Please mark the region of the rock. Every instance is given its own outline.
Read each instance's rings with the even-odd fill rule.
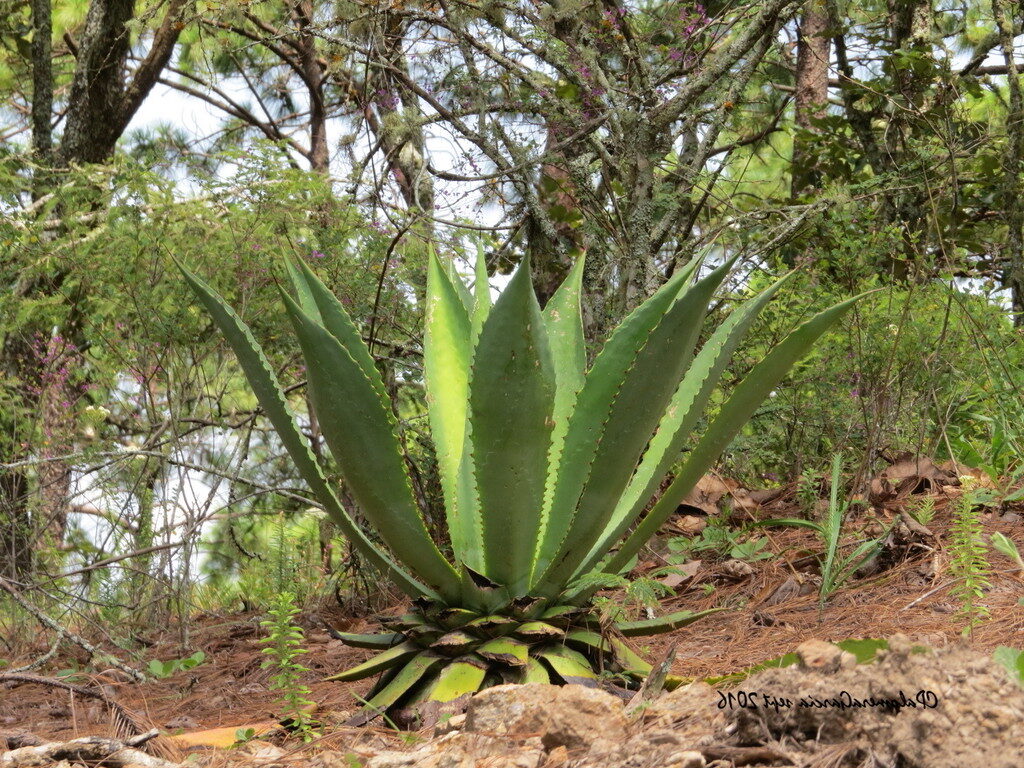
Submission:
[[[735,559],[731,559],[722,563],[720,570],[722,576],[729,579],[740,580],[747,578],[753,575],[754,571],[753,567],[746,561]]]
[[[856,657],[851,654],[832,644],[821,640],[812,639],[804,642],[795,649],[801,668],[827,674],[836,672],[841,668],[846,669],[856,667]]]
[[[174,730],[183,729],[187,730],[198,729],[200,726],[198,722],[186,715],[182,715],[164,723],[164,728],[168,730]]]
[[[648,733],[654,744],[666,744],[678,751],[682,747],[690,748],[713,740],[713,735],[725,725],[725,711],[718,708],[720,697],[717,691],[705,682],[698,681],[664,694],[649,704],[642,714],[643,723],[656,730]]]
[[[460,730],[465,726],[466,716],[464,713],[452,716],[437,723],[433,732],[435,738],[445,735],[445,734]]]
[[[569,758],[568,751],[565,746],[558,746],[549,752],[546,760],[544,764],[544,768],[553,768],[553,766],[562,765],[567,762]]]
[[[668,761],[665,765],[665,768],[704,768],[706,764],[703,754],[695,751],[684,751],[669,756]]]
[[[285,751],[271,743],[266,741],[255,740],[249,742],[244,745],[243,750],[253,758],[258,761],[266,761],[277,760],[285,755]]]
[[[453,732],[408,752],[390,750],[379,753],[369,758],[364,764],[364,768],[475,768],[486,765],[500,766],[504,768],[538,768],[545,756],[538,739],[528,739],[522,744],[480,733]]]
[[[485,690],[473,698],[467,709],[465,728],[469,732],[519,736],[539,736],[545,749],[552,750],[563,745],[569,750],[587,747],[598,733],[604,739],[618,741],[625,740],[627,724],[622,704],[617,698],[606,692],[576,685],[554,686],[539,684],[503,685]]]

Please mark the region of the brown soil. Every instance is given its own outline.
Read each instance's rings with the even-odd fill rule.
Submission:
[[[991,614],[961,648],[961,623],[948,589],[948,511],[941,506],[929,526],[935,537],[895,543],[881,572],[856,580],[833,596],[820,614],[814,584],[815,537],[805,529],[766,529],[777,558],[752,564],[752,573],[744,576],[725,561],[705,560],[696,576],[679,586],[676,594],[663,602],[660,612],[728,604],[737,608],[668,635],[634,643],[637,650],[653,660],[674,643],[678,648],[673,673],[696,679],[728,673],[792,651],[806,639],[837,640],[855,637],[888,637],[901,632],[914,642],[945,650],[941,668],[913,661],[913,678],[894,677],[891,667],[863,667],[820,685],[822,693],[838,684],[886,682],[908,691],[938,685],[947,704],[958,709],[942,714],[951,722],[987,733],[995,741],[1002,736],[990,726],[1005,716],[997,706],[1007,694],[1006,679],[967,660],[968,650],[988,656],[997,645],[1024,647],[1024,608],[1017,602],[1022,593],[1021,574],[1003,557],[992,552],[992,587],[984,598]],[[261,669],[259,617],[254,615],[208,616],[197,619],[188,648],[180,646],[172,629],[154,635],[155,643],[145,651],[145,658],[176,659],[202,649],[208,658],[200,666],[167,679],[141,684],[127,683],[111,672],[73,678],[80,685],[97,684],[145,721],[170,732],[244,726],[274,718],[276,693],[268,688],[269,671]],[[366,729],[357,737],[349,730],[335,727],[357,708],[370,683],[325,683],[321,678],[367,658],[372,652],[348,648],[318,628],[318,618],[308,616],[306,679],[330,735],[310,747],[298,747],[298,755],[366,740],[401,744],[401,737]],[[36,685],[0,686],[0,732],[28,731],[48,740],[64,740],[83,735],[114,735],[105,709],[97,702]],[[766,718],[737,714],[736,727],[751,740],[802,742],[828,732],[829,722],[770,716]],[[1020,542],[1022,526],[1018,517],[989,515],[985,522],[986,534],[1001,531]],[[764,672],[755,681],[766,690],[793,684],[790,670]],[[842,738],[877,747],[871,736],[873,719],[861,721]],[[372,621],[324,614],[325,618],[354,632],[376,630]],[[888,513],[862,516],[859,527],[869,532],[888,522]],[[12,667],[44,654],[49,638],[41,637],[37,648],[28,648]],[[51,675],[69,664],[58,657],[36,674]],[[944,765],[948,763],[917,763],[891,757],[877,765]],[[655,556],[640,567],[649,570],[665,564]],[[799,693],[813,693],[819,687],[801,681]],[[871,717],[883,722],[888,715],[872,710]],[[887,738],[918,738],[892,731]],[[947,748],[936,741],[935,755]]]

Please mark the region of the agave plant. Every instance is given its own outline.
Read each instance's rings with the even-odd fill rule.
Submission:
[[[693,434],[739,341],[787,277],[743,303],[696,349],[709,303],[732,266],[732,261],[699,278],[699,259],[677,272],[615,330],[587,370],[581,311],[581,260],[545,307],[540,308],[524,261],[493,306],[483,259],[478,258],[473,290],[437,257],[429,256],[424,349],[426,401],[442,486],[449,542],[433,542],[411,490],[392,409],[370,351],[343,306],[304,263],[286,265],[295,296],[281,292],[305,360],[310,400],[324,437],[352,496],[383,546],[373,542],[339,502],[296,424],[277,379],[248,327],[216,293],[186,270],[186,278],[227,338],[263,408],[304,479],[353,546],[413,600],[410,613],[383,621],[383,634],[338,634],[349,645],[382,651],[368,661],[330,678],[349,681],[380,674],[357,721],[429,701],[450,705],[478,689],[504,681],[636,685],[652,670],[622,639],[679,628],[709,613],[686,611],[651,620],[604,624],[591,605],[594,595],[630,563],[798,359],[856,300],[844,302],[808,320],[772,349],[726,397],[699,436]],[[664,476],[681,460],[671,485],[649,506]]]

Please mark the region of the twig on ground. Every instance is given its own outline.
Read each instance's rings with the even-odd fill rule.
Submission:
[[[25,600],[15,586],[0,576],[0,588],[7,592],[18,605],[31,614],[42,624],[49,629],[60,634],[93,655],[100,655],[109,660],[110,664],[137,682],[147,682],[148,678],[144,674],[122,662],[109,654],[105,653],[88,641],[60,625],[55,621]]]
[[[63,761],[74,762],[101,762],[111,768],[173,768],[176,764],[130,747],[121,741],[93,736],[62,742],[54,742],[12,750],[0,755],[0,768],[38,768]]]

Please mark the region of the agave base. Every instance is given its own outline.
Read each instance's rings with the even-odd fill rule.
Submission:
[[[382,715],[398,726],[423,727],[444,713],[460,711],[470,695],[484,688],[505,683],[580,684],[622,694],[638,688],[653,668],[629,647],[623,637],[658,633],[681,627],[718,610],[679,613],[649,621],[604,625],[594,609],[567,605],[538,608],[539,601],[524,599],[500,613],[484,615],[466,609],[421,605],[405,615],[383,619],[384,634],[362,635],[331,631],[333,636],[351,646],[381,650],[379,654],[359,665],[327,679],[338,681],[352,681],[379,675],[378,681],[367,695],[362,710],[347,724],[360,726]]]

